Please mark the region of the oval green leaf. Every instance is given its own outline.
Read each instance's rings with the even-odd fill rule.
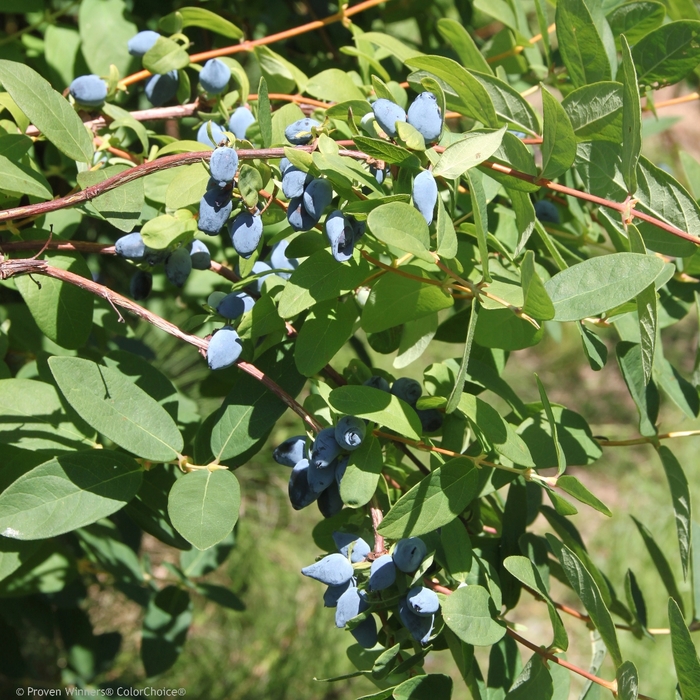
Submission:
[[[429,230],[425,220],[415,207],[402,202],[392,202],[373,209],[369,215],[367,222],[370,231],[377,239],[388,245],[413,254],[417,257],[428,262],[433,262],[434,258],[429,252],[430,244]]]
[[[464,642],[477,646],[486,646],[494,644],[500,640],[506,633],[506,628],[504,624],[494,619],[495,613],[495,607],[486,589],[479,585],[471,585],[457,589],[446,599],[442,607],[443,617],[447,626]]]

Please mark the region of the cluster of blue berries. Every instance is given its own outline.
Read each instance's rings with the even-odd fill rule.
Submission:
[[[154,250],[146,245],[140,232],[133,232],[120,237],[115,244],[115,250],[116,254],[135,263],[138,267],[131,279],[130,286],[131,296],[136,300],[143,300],[149,295],[152,287],[152,274],[150,270],[156,265],[163,263],[166,276],[171,283],[178,287],[182,287],[187,280],[192,269],[204,270],[209,269],[211,262],[210,252],[205,244],[198,240],[194,240],[187,244],[178,247],[172,250]]]
[[[316,437],[309,451],[305,435],[290,437],[275,449],[273,457],[278,463],[292,468],[288,489],[290,501],[295,510],[299,510],[317,501],[318,507],[323,516],[329,518],[341,511],[343,504],[340,494],[340,485],[349,461],[348,453],[360,447],[366,435],[366,422],[354,416],[342,416],[335,426],[322,429]]]
[[[334,532],[332,537],[339,552],[329,554],[313,564],[302,569],[303,574],[328,586],[323,597],[325,607],[335,608],[335,622],[338,629],[348,627],[358,643],[366,649],[376,646],[378,636],[376,620],[372,613],[391,608],[397,613],[402,624],[413,638],[424,646],[429,642],[435,627],[435,620],[440,608],[440,602],[436,592],[415,582],[421,577],[416,575],[427,555],[427,547],[419,537],[400,539],[391,552],[374,558],[369,545],[363,538],[345,532]],[[393,587],[399,592],[398,605],[395,609],[396,595],[385,596],[382,592]]]

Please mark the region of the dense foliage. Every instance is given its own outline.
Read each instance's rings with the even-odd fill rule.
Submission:
[[[604,688],[627,700],[638,698],[646,683],[617,637],[671,634],[668,682],[684,700],[699,698],[700,664],[689,632],[699,628],[700,571],[690,485],[669,441],[690,432],[659,432],[662,396],[692,420],[700,414],[697,373],[689,381],[666,357],[660,331],[685,321],[700,294],[700,164],[684,153],[681,181],[642,155],[643,114],[655,112],[655,90],[693,78],[700,64],[700,11],[682,0],[597,0],[364,3],[339,9],[310,1],[306,26],[291,8],[161,7],[162,3],[86,0],[70,3],[4,2],[7,35],[0,39],[0,222],[3,227],[0,266],[0,671],[11,688],[46,684],[116,691],[127,687],[110,673],[122,641],[116,632],[95,633],[86,610],[89,587],[114,588],[142,608],[142,680],[162,679],[182,658],[197,596],[238,612],[245,601],[209,577],[231,556],[241,503],[257,486],[235,474],[264,450],[287,468],[290,506],[320,511],[302,573],[327,586],[318,596],[355,640],[347,653],[356,671],[327,680],[341,684],[359,675],[377,686],[368,698],[568,698],[571,672],[586,680],[580,698],[591,700]],[[660,546],[644,522],[635,522],[665,589],[642,590],[636,561],[625,562],[624,587],[613,585],[570,518],[581,509],[614,515],[579,470],[600,460],[605,448],[652,445],[669,488],[657,501],[675,519],[677,551]],[[530,402],[508,373],[518,366],[518,352],[573,329],[591,371],[605,368],[612,339],[618,370],[638,411],[637,438],[594,435],[587,417],[547,397],[550,386],[528,373]],[[528,636],[512,620],[526,593],[542,603],[551,627],[545,644]],[[593,655],[586,669],[570,662],[566,613],[592,629]],[[62,649],[62,669],[42,670],[28,647],[36,641]],[[650,626],[645,596],[668,599],[666,629]],[[147,536],[176,556],[155,570],[142,544]],[[291,408],[297,428],[272,448],[268,442]],[[429,654],[449,651],[454,674],[433,671]],[[561,604],[551,590],[570,588],[579,609]],[[330,690],[308,678],[308,697]],[[436,342],[453,349],[436,358]],[[606,655],[616,678],[604,677]],[[679,558],[682,583],[672,573]]]

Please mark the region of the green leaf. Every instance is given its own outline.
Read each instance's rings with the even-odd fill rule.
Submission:
[[[260,130],[262,143],[263,147],[268,148],[272,142],[272,115],[268,92],[268,87],[265,78],[261,76],[258,87],[258,104],[257,119]]]
[[[631,516],[642,538],[657,571],[669,596],[675,600],[682,612],[684,612],[684,604],[670,566],[663,551],[656,542],[648,528],[635,518]]]
[[[356,136],[354,139],[356,146],[369,155],[390,164],[394,164],[404,167],[415,169],[420,168],[420,162],[417,156],[405,148],[382,139],[371,138],[363,136]]]
[[[606,18],[613,34],[616,38],[616,44],[620,42],[619,36],[624,34],[631,45],[635,45],[647,34],[655,29],[663,23],[667,11],[661,2],[646,1],[630,2],[619,6],[609,12]]]
[[[622,658],[613,621],[603,599],[599,588],[594,579],[576,554],[552,535],[547,533],[547,540],[560,562],[569,583],[580,599],[589,615],[593,624],[600,634],[617,668],[622,664]]]
[[[169,461],[176,458],[183,448],[183,438],[169,414],[152,398],[116,369],[102,366],[94,362],[76,357],[50,357],[49,367],[60,390],[68,402],[88,424],[120,446],[142,458],[154,461]]]
[[[374,436],[368,435],[358,449],[350,453],[348,464],[340,484],[340,492],[343,502],[352,508],[358,508],[368,503],[374,495],[380,475],[384,465],[381,446]]]
[[[230,460],[245,454],[248,450],[255,449],[262,439],[266,438],[270,430],[287,408],[286,404],[257,380],[235,368],[234,380],[227,396],[220,408],[210,416],[200,429],[202,439],[208,443],[213,457],[219,460]],[[297,396],[306,379],[296,371],[293,354],[293,344],[275,346],[260,356],[256,362],[256,366],[292,396]],[[263,446],[259,445],[255,451]]]
[[[488,231],[488,216],[486,195],[484,190],[482,173],[477,170],[471,173],[468,170],[465,175],[469,189],[471,203],[482,271],[482,275],[483,281],[488,282],[492,281],[489,271],[488,244],[487,245]]]
[[[471,460],[467,458],[454,458],[437,468],[402,496],[392,507],[383,520],[378,530],[383,536],[393,539],[420,535],[428,533],[454,520],[472,501],[478,495],[479,485],[478,471]]]
[[[306,85],[305,92],[313,97],[327,101],[334,102],[341,102],[353,100],[362,100],[366,98],[364,94],[347,73],[337,68],[332,68],[323,71],[313,76]]]
[[[199,7],[182,7],[177,12],[165,16],[160,21],[162,25],[170,20],[171,22],[172,15],[178,14],[181,23],[179,27],[184,28],[191,26],[197,26],[234,40],[243,38],[243,31],[235,25],[212,11]],[[165,28],[164,31],[169,32]]]
[[[578,323],[577,327],[581,336],[585,355],[591,368],[595,371],[600,371],[605,365],[607,361],[608,351],[607,347],[601,339],[583,323]]]
[[[190,60],[187,52],[182,45],[166,37],[160,36],[155,43],[144,55],[142,59],[144,68],[154,74],[165,74],[173,70],[179,70],[184,68],[189,65]]]
[[[151,678],[168,670],[175,663],[183,648],[192,618],[193,606],[188,592],[170,584],[158,592],[151,600],[144,616],[141,647],[141,657],[147,678]]]
[[[440,56],[422,56],[408,59],[405,63],[409,68],[427,71],[454,89],[457,97],[453,106],[459,113],[473,118],[488,127],[499,127],[499,122],[492,99],[487,91],[475,77],[454,60]]]
[[[0,410],[4,418],[0,426],[0,444],[16,446],[25,450],[50,450],[56,452],[67,450],[84,450],[95,446],[94,442],[72,422],[62,404],[56,389],[50,384],[44,382],[18,378],[0,380]],[[5,465],[8,458],[5,450]]]
[[[636,72],[630,49],[626,36],[621,36],[622,60],[621,73],[623,88],[622,160],[622,169],[624,180],[630,195],[634,194],[637,188],[637,166],[642,147],[641,103]]]
[[[681,561],[684,579],[686,578],[690,567],[691,547],[691,525],[692,521],[691,504],[691,499],[688,482],[682,467],[671,450],[664,446],[660,446],[658,450],[670,488],[672,499],[679,545]]]
[[[141,467],[131,458],[115,451],[94,450],[87,452],[64,454],[42,464],[25,473],[0,494],[0,531],[4,537],[23,540],[31,540],[53,537],[92,523],[121,509],[137,492],[141,483],[142,474]]]
[[[142,179],[135,179],[103,194],[90,200],[90,205],[100,213],[108,222],[121,231],[126,232],[131,232],[139,221],[144,204],[144,188]],[[126,164],[118,164],[95,171],[86,171],[78,174],[78,183],[82,189],[99,183],[113,176],[130,169]]]
[[[94,297],[91,293],[76,286],[53,278],[42,276],[37,281],[28,276],[21,276],[16,279],[15,283],[39,328],[49,339],[61,346],[70,349],[76,349],[82,347],[87,343],[92,327]],[[47,251],[44,255],[50,265],[59,269],[68,271],[87,279],[92,279],[91,273],[83,257],[78,253]]]
[[[650,436],[656,435],[655,423],[658,417],[659,403],[659,397],[658,390],[654,381],[646,382],[644,377],[640,344],[622,341],[616,345],[616,354],[618,363],[629,392],[636,406],[640,417],[639,428],[641,435]]]
[[[141,234],[144,241],[147,246],[156,250],[165,250],[188,237],[193,232],[187,221],[169,214],[164,214],[155,217],[146,222],[141,229]]]
[[[597,315],[615,307],[635,297],[654,281],[664,266],[664,261],[658,258],[634,253],[616,253],[589,259],[560,272],[545,283],[545,288],[554,305],[555,311],[554,321],[574,321]]]
[[[376,238],[386,244],[415,255],[419,258],[428,262],[433,262],[434,258],[429,252],[430,244],[430,239],[428,227],[424,218],[416,208],[408,204],[400,202],[392,202],[381,206],[371,211],[367,220],[367,224],[370,231]]]
[[[168,513],[174,526],[181,535],[199,550],[205,550],[223,540],[233,529],[238,518],[241,499],[239,482],[231,471],[218,469],[213,471],[203,469],[191,472],[177,480],[170,491],[168,498]]]
[[[206,190],[210,175],[208,170],[201,162],[191,165],[182,167],[177,169],[177,173],[166,189],[165,200],[166,207],[175,210],[189,206],[198,204]],[[146,226],[151,222],[147,221]]]
[[[456,258],[458,250],[458,241],[454,226],[452,219],[447,212],[442,199],[438,196],[437,205],[437,218],[436,229],[437,253],[443,260]]]
[[[49,184],[41,173],[37,172],[27,165],[18,162],[14,162],[4,155],[0,155],[0,189],[6,192],[15,194],[19,196],[24,195],[32,196],[42,200],[47,200],[53,197]]]
[[[563,475],[557,479],[557,486],[567,493],[581,502],[586,504],[609,517],[612,517],[612,513],[609,508],[586,488],[575,476]]]
[[[430,674],[426,675],[419,675],[405,681],[394,688],[392,697],[396,700],[435,700],[435,698],[440,698],[440,700],[448,700],[452,697],[453,681],[449,676],[441,674]]]
[[[330,300],[318,304],[312,308],[299,332],[295,346],[295,362],[300,373],[306,376],[312,376],[321,370],[340,350],[352,334],[353,327],[358,316],[358,309],[355,301],[351,299],[345,302]]]
[[[648,86],[655,89],[679,82],[700,63],[700,43],[697,38],[700,33],[700,21],[687,19],[662,25],[642,38],[632,49],[632,57],[637,70],[637,76],[640,86]]]
[[[572,125],[567,113],[560,102],[542,85],[541,90],[543,102],[544,121],[542,151],[542,170],[541,177],[547,179],[553,179],[565,173],[572,165],[576,156],[576,140]]]
[[[460,639],[468,644],[479,646],[488,646],[496,643],[506,634],[506,628],[503,623],[495,619],[496,613],[495,607],[489,593],[484,587],[475,584],[456,589],[443,603],[442,612],[445,623],[456,635]]]
[[[493,155],[499,147],[504,136],[506,127],[496,130],[481,130],[469,132],[462,138],[446,148],[432,172],[437,177],[442,177],[446,179],[456,179],[472,168],[478,165]]]
[[[445,407],[445,413],[452,413],[461,403],[464,398],[462,393],[464,389],[476,324],[478,318],[479,302],[477,297],[472,302],[471,309],[461,364],[452,389]]]
[[[550,619],[553,629],[553,639],[550,646],[563,651],[568,649],[568,636],[566,630],[549,594],[547,587],[543,581],[539,571],[528,558],[516,555],[507,557],[503,562],[505,569],[527,587],[536,592],[547,603]]]
[[[622,140],[623,116],[623,86],[617,82],[603,81],[583,86],[568,93],[561,103],[569,118],[576,137],[580,141],[602,140],[609,141],[619,144]]]
[[[248,207],[253,208],[257,205],[259,197],[259,192],[263,186],[262,178],[258,170],[254,167],[244,163],[240,168],[238,179],[238,186],[241,196]]]
[[[675,669],[683,700],[698,700],[700,696],[700,663],[689,630],[684,621],[682,612],[674,598],[670,598],[668,602],[668,612],[671,634],[671,644]]]
[[[362,259],[358,261],[353,259],[341,264],[334,260],[329,250],[323,249],[313,254],[295,270],[283,291],[279,301],[279,313],[282,318],[290,318],[308,309],[316,303],[337,297],[342,293],[352,290],[360,284],[370,273],[369,265]]]
[[[651,379],[654,359],[657,330],[657,292],[653,282],[639,294],[636,299],[640,333],[640,344],[644,384],[648,384]]]
[[[451,44],[463,65],[468,69],[472,69],[487,74],[493,74],[493,70],[482,54],[472,38],[462,24],[455,20],[443,17],[437,21],[437,28],[439,33],[447,42]]]
[[[459,409],[494,448],[497,452],[516,464],[526,467],[535,466],[527,446],[520,436],[516,432],[512,425],[506,422],[500,415],[489,403],[470,394],[464,392],[459,401]]]
[[[533,654],[530,658],[520,674],[516,679],[505,697],[509,700],[529,700],[536,697],[539,700],[552,700],[554,691],[553,686],[553,680],[547,665],[543,663],[539,654]]]
[[[637,669],[631,661],[625,661],[617,670],[616,678],[617,682],[617,694],[620,700],[637,700],[639,689],[639,682]]]
[[[422,431],[419,419],[415,412],[408,404],[391,394],[372,387],[352,385],[338,387],[331,392],[328,399],[331,406],[339,413],[368,419],[395,431],[400,435],[419,440]]]
[[[0,541],[0,582],[3,581],[28,562],[32,561],[35,555],[43,548],[44,542],[30,541],[22,542],[5,538]]]
[[[539,392],[544,411],[548,421],[557,459],[558,469],[558,476],[561,476],[565,470],[567,465],[566,458],[559,442],[557,425],[552,408],[543,385],[537,374],[535,374]]]
[[[134,58],[128,53],[127,42],[138,32],[138,27],[126,19],[127,6],[124,0],[83,0],[79,6],[78,19],[81,43],[80,49],[91,72],[101,76],[109,75],[111,65],[115,65],[121,77],[128,72]]]
[[[603,42],[584,0],[563,0],[557,3],[555,18],[557,39],[562,58],[575,87],[611,79],[611,70]]]
[[[0,80],[6,90],[24,113],[29,117],[34,125],[64,154],[76,161],[91,163],[94,151],[91,135],[66,99],[56,92],[46,80],[28,66],[8,60],[0,60]]]
[[[362,313],[361,323],[364,330],[371,333],[380,332],[389,328],[430,315],[442,309],[453,306],[453,299],[442,291],[441,287],[395,274],[385,274],[374,285]],[[400,267],[400,270],[426,280],[433,280],[424,270],[415,266],[408,265]]]
[[[521,266],[521,278],[524,298],[523,311],[534,318],[540,320],[549,320],[553,318],[555,314],[554,306],[548,294],[544,285],[535,268],[535,259],[534,252],[528,250],[525,254]]]
[[[516,350],[536,345],[542,339],[544,332],[543,328],[536,329],[528,322],[517,316],[509,309],[482,309],[479,316],[475,333],[475,342],[483,347],[500,348],[506,350]]]
[[[447,571],[452,578],[462,583],[466,582],[472,567],[473,555],[471,541],[465,525],[459,519],[455,519],[441,527],[440,539],[445,555]]]

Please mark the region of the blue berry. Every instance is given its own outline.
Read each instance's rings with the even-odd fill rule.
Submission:
[[[225,146],[217,147],[212,153],[210,161],[210,171],[212,179],[218,182],[219,186],[223,187],[234,180],[238,167],[239,160],[236,151],[232,148]]]
[[[303,204],[302,197],[295,197],[290,200],[287,212],[287,220],[295,231],[307,231],[314,227],[316,220],[308,214]]]
[[[374,102],[372,106],[373,112],[377,122],[381,128],[388,136],[394,138],[397,134],[395,123],[398,121],[406,122],[406,112],[397,104],[385,98],[380,98]]]
[[[416,537],[402,539],[397,542],[392,554],[393,560],[397,568],[406,573],[411,573],[417,570],[427,553],[427,548],[422,539]]]
[[[438,612],[440,605],[439,599],[436,593],[431,589],[421,586],[415,586],[409,590],[406,599],[409,607],[413,613],[422,617],[430,617]]]
[[[251,272],[256,275],[264,273],[273,269],[265,261],[256,261],[254,264]],[[258,294],[262,293],[264,281],[267,275],[264,275],[252,281],[248,287],[248,289]]]
[[[332,462],[327,467],[319,466],[313,458],[313,453],[310,462],[308,474],[308,480],[310,488],[316,493],[320,494],[328,488],[335,480],[335,468],[338,463]]]
[[[197,134],[197,141],[207,146],[216,147],[220,141],[227,140],[224,130],[216,123],[209,121],[202,124],[199,128]],[[207,132],[207,125],[211,123],[211,131],[214,141],[211,140]]]
[[[371,565],[370,569],[369,584],[369,588],[374,591],[384,590],[394,584],[396,579],[396,567],[391,555],[387,554],[374,560]]]
[[[333,539],[340,553],[347,557],[352,544],[352,552],[350,557],[351,563],[358,563],[365,560],[371,551],[369,544],[362,538],[352,534],[335,531],[332,534]]]
[[[371,649],[376,645],[378,638],[376,621],[373,615],[369,614],[364,620],[351,630],[351,633],[359,645],[366,649]]]
[[[377,134],[374,124],[377,121],[373,112],[368,112],[361,118],[360,123],[360,127],[368,136],[376,138]]]
[[[144,88],[146,96],[153,106],[159,107],[173,98],[177,93],[179,82],[178,74],[177,70],[173,70],[165,74],[157,74],[149,78]]]
[[[291,163],[286,157],[282,157],[280,161],[279,166],[280,173],[281,173],[283,177],[285,173],[288,168],[291,167]]]
[[[351,415],[347,415],[340,418],[335,428],[335,438],[342,449],[353,451],[360,447],[364,439],[366,432],[366,424],[364,420]]]
[[[414,178],[412,192],[414,205],[424,217],[428,225],[432,223],[435,206],[437,202],[438,190],[435,179],[430,171],[423,170]]]
[[[206,270],[210,268],[211,264],[211,255],[206,245],[201,241],[195,238],[188,247],[192,263],[192,268],[199,270]]]
[[[299,266],[299,261],[295,258],[288,258],[286,255],[286,250],[289,244],[288,240],[283,240],[276,243],[271,252],[270,259],[271,268],[279,270],[288,269],[290,273],[282,272],[278,272],[275,274],[284,279],[289,279],[291,275],[291,272]]]
[[[250,125],[255,122],[255,118],[250,110],[242,106],[233,111],[229,120],[229,131],[232,132],[237,139],[245,139],[247,130]]]
[[[328,180],[324,178],[314,178],[306,187],[302,195],[304,206],[309,215],[317,222],[321,217],[323,212],[330,203],[333,196],[332,186]]]
[[[413,407],[422,395],[422,387],[420,383],[413,379],[405,377],[401,377],[394,382],[391,388],[391,393],[404,401]]]
[[[288,438],[275,449],[273,453],[273,459],[279,464],[293,468],[299,462],[307,456],[306,443],[306,435],[300,435]]]
[[[308,482],[308,475],[309,463],[307,459],[302,459],[293,468],[290,476],[288,488],[288,493],[291,505],[296,510],[300,510],[309,505],[318,498],[318,494],[314,493],[311,489]]]
[[[192,260],[186,247],[181,247],[170,253],[165,262],[165,272],[167,277],[171,283],[178,287],[182,287],[187,280],[192,269]]]
[[[534,205],[536,217],[540,222],[559,224],[560,222],[560,215],[556,206],[551,202],[547,200],[537,200]]]
[[[388,382],[382,376],[374,375],[364,382],[364,386],[368,386],[384,391],[389,392],[390,388]]]
[[[312,138],[311,129],[314,127],[319,127],[321,123],[311,118],[306,117],[298,120],[288,126],[285,130],[285,135],[288,141],[294,145],[304,145],[310,142]]]
[[[353,576],[353,568],[349,561],[339,553],[334,553],[329,555],[309,566],[303,568],[300,572],[304,575],[319,581],[327,585],[337,586],[347,583]]]
[[[349,620],[355,617],[368,607],[367,603],[362,596],[356,587],[349,587],[340,597],[337,602],[335,617],[335,623],[338,628],[344,628]]]
[[[105,101],[107,94],[107,85],[98,75],[85,75],[77,78],[70,84],[69,91],[74,100],[80,105],[87,107],[100,107]]]
[[[222,61],[215,58],[207,61],[199,74],[199,82],[206,92],[213,94],[221,93],[228,85],[231,75],[230,68]]]
[[[230,190],[225,190],[218,187],[218,185],[210,180],[210,185],[200,201],[198,225],[199,230],[209,235],[217,235],[226,222],[229,218],[233,207]]]
[[[311,463],[321,469],[327,469],[339,454],[341,450],[340,446],[335,438],[335,430],[332,426],[321,430],[316,437],[311,452]]]
[[[328,586],[323,597],[325,607],[333,608],[337,606],[338,601],[343,594],[350,588],[356,586],[354,578],[343,584],[336,586]]]
[[[257,248],[263,233],[263,226],[262,219],[259,213],[252,214],[247,211],[243,211],[232,220],[229,225],[229,231],[233,247],[240,256],[248,259]]]
[[[139,261],[143,259],[146,252],[146,247],[140,232],[133,232],[120,237],[115,243],[115,251],[117,255],[133,261]]]
[[[303,196],[305,187],[314,180],[311,175],[289,164],[284,173],[282,179],[282,190],[286,197],[290,199]]]
[[[337,485],[340,486],[341,483],[349,462],[349,456],[345,456],[339,460],[338,464],[335,471],[335,477]]]
[[[146,299],[150,294],[152,287],[152,275],[148,271],[136,270],[130,281],[130,293],[133,299],[138,301]]]
[[[346,218],[341,211],[336,210],[327,217],[325,223],[325,232],[331,246],[331,251],[334,259],[340,262],[344,262],[352,258],[355,240],[355,235],[354,230],[351,224]]]
[[[230,319],[235,319],[252,309],[255,302],[251,296],[241,291],[233,292],[225,296],[217,306],[217,312],[225,318]]]
[[[340,495],[338,484],[334,480],[319,496],[317,503],[319,510],[324,518],[331,518],[342,510],[344,504]]]
[[[443,413],[434,408],[432,409],[415,409],[422,426],[423,432],[430,433],[439,430],[442,426],[444,419]]]
[[[383,169],[379,169],[371,165],[370,168],[370,172],[376,179],[377,183],[381,185],[390,174],[392,172],[388,166]]]
[[[138,33],[128,41],[128,52],[133,56],[141,57],[149,50],[153,47],[157,40],[161,35],[157,32],[149,30],[145,30]]]
[[[431,143],[439,139],[442,129],[442,118],[441,111],[438,105],[436,96],[432,93],[428,92],[424,92],[419,94],[408,109],[407,118],[408,123],[421,133],[427,143]]]
[[[225,326],[215,332],[209,341],[207,352],[207,359],[208,365],[211,370],[223,369],[234,364],[240,355],[242,350],[242,344],[237,332],[229,326]]]
[[[402,598],[399,603],[398,609],[400,618],[403,624],[408,630],[412,637],[423,645],[427,644],[432,633],[434,625],[434,616],[424,617],[415,614],[410,608],[406,599]]]

